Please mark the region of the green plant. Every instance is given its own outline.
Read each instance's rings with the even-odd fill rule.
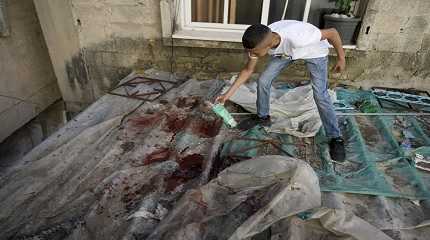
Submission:
[[[351,5],[353,1],[354,0],[336,0],[336,4],[335,4],[336,6],[339,10],[341,14],[349,14],[351,9]]]

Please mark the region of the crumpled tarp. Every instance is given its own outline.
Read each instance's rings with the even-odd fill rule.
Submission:
[[[122,239],[127,240],[175,237],[175,239],[196,239],[204,233],[215,237],[202,239],[240,239],[256,234],[252,239],[365,239],[369,232],[380,239],[386,239],[382,232],[397,240],[426,240],[430,234],[429,228],[424,221],[430,219],[428,208],[418,202],[401,199],[319,191],[316,175],[308,164],[294,158],[278,157],[243,160],[237,165],[220,166],[219,151],[222,144],[239,134],[236,130],[226,129],[218,118],[201,104],[219,81],[208,81],[204,82],[189,80],[155,101],[143,103],[137,100],[111,95],[104,96],[32,151],[15,167],[5,170],[0,177],[0,239],[43,239],[90,240]]]
[[[428,116],[410,116],[360,115],[354,116],[359,108],[352,110],[346,110],[353,115],[343,116],[338,116],[338,121],[345,143],[346,161],[341,163],[334,162],[330,157],[328,149],[327,139],[322,128],[312,140],[314,144],[310,146],[299,146],[298,142],[302,142],[303,138],[292,139],[289,135],[269,131],[265,128],[257,126],[243,133],[224,144],[221,153],[221,157],[226,159],[249,158],[271,154],[277,154],[297,157],[310,162],[320,179],[320,186],[323,191],[330,191],[367,194],[415,199],[425,199],[430,200],[430,172],[416,169],[412,163],[415,156],[412,150],[426,146],[430,146],[430,132],[427,128],[424,120],[428,120]],[[364,102],[372,105],[375,111],[381,113],[387,110],[381,108],[372,93],[362,90],[337,89],[337,95],[341,101],[351,106],[358,106]],[[309,87],[305,86],[289,90],[284,94],[300,92]],[[295,106],[289,106],[285,103],[287,109],[300,108],[300,103],[293,101]],[[300,152],[305,151],[307,147],[311,147],[311,151],[302,156]],[[237,95],[247,96],[244,92],[245,86]]]
[[[291,89],[281,85],[277,87],[271,86],[270,107],[270,114],[272,118],[272,124],[270,128],[267,128],[269,132],[284,133],[299,137],[312,137],[316,135],[322,125],[316,104],[314,100],[312,86],[309,84],[297,87]],[[256,104],[257,98],[257,84],[254,80],[249,83],[241,85],[236,92],[230,99],[233,102],[241,106],[250,112],[255,113],[257,112]],[[333,100],[337,100],[335,94],[332,90],[328,90]],[[236,78],[233,77],[228,85],[224,89],[225,92]]]
[[[291,158],[279,156],[265,156],[239,163],[228,168],[221,172],[216,179],[199,188],[186,193],[169,215],[151,235],[149,239],[225,239],[247,239],[261,232],[278,221],[312,208],[319,207],[321,203],[321,194],[319,188],[317,176],[309,165],[302,161]],[[248,204],[256,209],[243,212],[245,216],[237,219],[236,223],[232,223],[227,215],[232,214],[236,209]],[[215,228],[224,229],[223,233],[214,230]]]
[[[316,174],[308,164],[300,160],[282,156],[272,156],[268,155],[245,161],[229,167],[219,174],[217,178],[202,187],[187,192],[170,214],[151,235],[148,239],[174,239],[178,240],[217,239],[242,240],[251,238],[272,226],[272,239],[320,239],[324,236],[334,238],[341,237],[353,239],[372,239],[387,240],[392,239],[365,221],[351,213],[340,210],[322,208],[315,209],[321,205],[321,195]],[[296,215],[311,208],[315,210],[306,221],[302,221],[302,224],[314,224],[320,233],[313,231],[311,236],[308,231],[299,231],[298,227],[303,230],[304,226],[299,227]],[[237,209],[241,209],[242,216],[237,217]],[[247,204],[256,209],[246,210]]]

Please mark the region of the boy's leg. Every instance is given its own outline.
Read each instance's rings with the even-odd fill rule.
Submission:
[[[270,115],[270,91],[273,80],[277,77],[284,68],[288,66],[288,65],[292,60],[282,57],[272,57],[266,68],[260,76],[258,80],[257,93],[257,112],[259,117],[262,118],[266,117]]]
[[[327,135],[330,139],[329,144],[329,151],[331,158],[336,161],[345,161],[345,151],[344,144],[338,124],[335,111],[329,95],[327,90],[328,84],[328,68],[328,57],[322,57],[324,58],[307,59],[306,61],[307,67],[310,72],[312,82],[313,92],[314,98],[324,127]]]
[[[313,92],[314,99],[316,103],[320,116],[322,122],[326,133],[329,138],[336,138],[341,136],[341,133],[339,129],[334,107],[327,89],[328,85],[328,57],[321,57],[323,58],[306,59],[305,61],[311,77]]]

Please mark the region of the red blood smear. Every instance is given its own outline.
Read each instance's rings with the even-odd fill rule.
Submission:
[[[174,172],[173,175],[166,179],[166,192],[170,192],[180,185],[185,183],[188,181],[201,175],[203,167],[204,156],[197,154],[192,154],[178,160],[179,165],[180,169]]]
[[[153,152],[146,157],[144,161],[144,165],[152,164],[153,163],[158,162],[162,162],[168,160],[171,154],[171,151],[167,148],[163,148]]]
[[[179,186],[187,181],[187,179],[185,179],[182,177],[172,176],[166,180],[166,192],[171,192],[177,188]]]
[[[204,120],[202,119],[198,119],[198,121],[194,121],[192,125],[192,132],[197,135],[201,137],[208,138],[215,137],[219,132],[220,128],[222,124],[222,120],[218,119],[210,121]]]
[[[201,173],[204,158],[202,155],[198,154],[191,154],[193,155],[189,155],[183,158],[178,161],[179,163],[180,169],[184,171],[191,170],[200,170]]]
[[[154,113],[154,114],[142,116],[142,117],[135,118],[130,120],[133,124],[134,126],[141,127],[147,127],[152,126],[160,122],[162,118],[162,114],[158,113]]]
[[[166,123],[166,127],[165,131],[176,133],[180,132],[181,131],[185,128],[187,121],[187,120],[186,116],[181,116],[178,112],[174,112],[172,111],[168,113],[167,114]]]

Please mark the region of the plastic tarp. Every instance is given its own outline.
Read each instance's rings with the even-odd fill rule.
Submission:
[[[324,235],[336,238],[389,240],[391,238],[365,221],[348,212],[341,210],[318,208],[321,204],[321,195],[318,184],[318,178],[310,166],[303,161],[297,159],[280,156],[272,156],[268,155],[245,161],[234,165],[221,172],[218,177],[202,187],[187,192],[172,211],[148,239],[175,239],[179,240],[204,239],[224,239],[235,240],[250,239],[272,226],[272,239],[320,239]],[[305,231],[299,231],[296,215],[310,208],[314,210],[302,224],[313,225],[318,231],[309,232]],[[236,217],[238,207],[245,216]],[[251,210],[246,210],[247,205],[256,208]]]
[[[152,102],[145,102],[123,97],[107,95],[97,101],[27,155],[14,167],[5,171],[0,180],[0,239],[126,239],[147,234],[163,215],[165,211],[184,190],[204,179],[204,171],[207,161],[201,153],[207,154],[211,149],[222,122],[213,115],[203,113],[196,108],[196,101],[207,95],[213,82],[199,82],[190,80],[167,93],[159,100]],[[147,212],[138,211],[146,207]],[[150,216],[149,220],[141,216]]]
[[[413,166],[414,149],[430,145],[429,132],[426,128],[426,123],[414,116],[352,116],[339,116],[338,120],[345,143],[346,161],[342,163],[333,162],[329,157],[327,140],[322,128],[312,140],[314,144],[311,147],[310,161],[320,179],[321,190],[326,191],[344,192],[416,199],[430,199],[430,184],[429,180],[430,172],[418,170]],[[258,126],[243,133],[225,144],[220,156],[225,159],[238,158],[250,158],[270,154],[279,154],[302,158],[307,156],[299,156],[300,148],[297,143],[302,141]],[[376,111],[383,112],[375,98],[369,91],[338,89],[337,94],[340,100],[352,106],[365,101],[371,104]],[[284,96],[302,91],[311,86],[304,86],[289,90],[284,90]],[[289,109],[302,108],[301,103],[292,101],[292,105],[287,105],[278,104],[283,108]],[[358,109],[349,111],[355,114]],[[246,90],[241,90],[237,95],[241,94]]]
[[[285,133],[300,137],[311,137],[316,135],[322,125],[319,115],[318,110],[313,97],[313,93],[311,85],[306,85],[294,88],[285,88],[289,86],[284,84],[285,85],[277,85],[277,87],[272,86],[270,100],[270,114],[272,118],[272,126],[267,130],[271,132]],[[236,92],[230,99],[233,102],[243,107],[249,112],[256,113],[257,89],[257,83],[254,81],[240,86]],[[329,91],[333,99],[336,99],[334,91]],[[226,86],[224,90],[225,92],[229,86]],[[236,79],[232,78],[231,83]]]
[[[237,164],[225,164],[220,156],[223,145],[240,134],[237,130],[222,127],[222,121],[200,104],[213,93],[213,87],[218,81],[200,81],[190,80],[173,89],[154,102],[143,102],[133,99],[108,95],[104,96],[33,150],[12,168],[4,170],[0,178],[0,239],[51,239],[82,240],[131,239],[203,239],[265,239],[364,239],[371,234],[379,239],[423,240],[428,239],[430,232],[425,220],[430,219],[430,215],[425,203],[404,199],[320,191],[314,162],[306,163],[296,158],[274,156],[253,159],[241,158]],[[275,141],[268,141],[269,147],[260,151],[268,153],[275,149],[280,154],[295,151],[295,145],[279,144],[300,142],[302,139],[284,135]],[[152,77],[161,77],[155,73]],[[306,161],[310,159],[299,157]]]

